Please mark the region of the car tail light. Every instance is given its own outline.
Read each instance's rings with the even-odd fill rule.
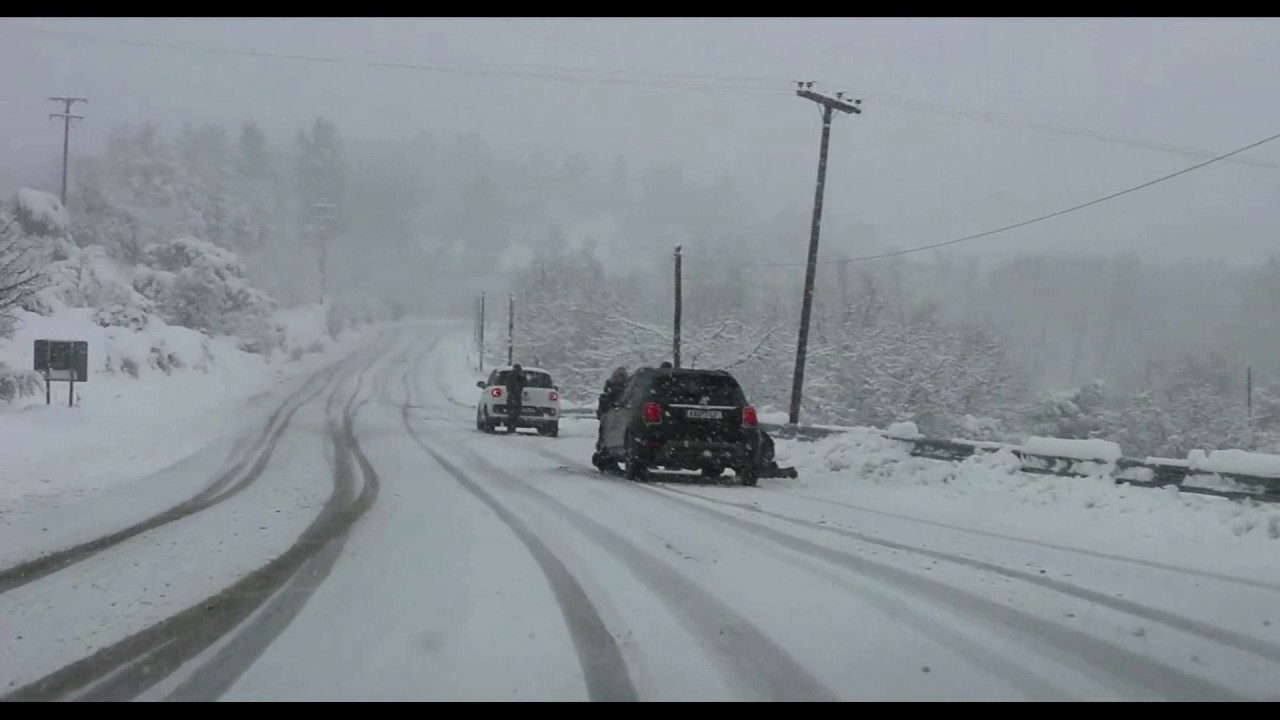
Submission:
[[[643,407],[643,417],[645,422],[650,424],[661,422],[661,409],[658,403],[650,402]]]
[[[552,402],[558,402],[560,398],[559,394],[555,391],[549,392],[549,400]]]
[[[502,388],[498,387],[494,387],[490,392],[491,396],[495,398],[501,398],[503,393],[502,392]]]
[[[751,406],[744,407],[743,418],[744,425],[751,427],[757,426],[758,422],[758,417],[755,408]]]

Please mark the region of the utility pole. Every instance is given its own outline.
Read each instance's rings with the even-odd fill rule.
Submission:
[[[485,319],[485,294],[482,290],[480,297],[479,339],[479,371],[483,373],[484,365],[484,341]]]
[[[318,246],[318,261],[320,296],[320,301],[323,306],[326,302],[328,281],[327,270],[327,246],[333,230],[333,224],[336,219],[334,212],[336,205],[325,203],[314,203],[311,226]]]
[[[798,337],[796,359],[789,417],[790,425],[798,424],[807,352],[807,347],[817,265],[819,236],[831,123],[835,111],[857,114],[861,113],[861,100],[845,101],[842,92],[831,98],[811,90],[812,82],[798,83],[797,96],[816,102],[822,109],[822,130],[816,188],[800,327]]]
[[[509,294],[509,311],[508,334],[508,365],[513,365],[514,347],[514,314],[515,310],[514,297],[514,293]]]
[[[1252,375],[1252,368],[1248,365],[1246,376],[1246,399],[1247,421],[1247,427],[1252,428],[1252,422],[1253,418],[1252,411],[1252,388],[1253,384]]]
[[[681,367],[681,332],[682,310],[682,246],[676,244],[674,254],[674,321],[673,344],[673,366],[677,369]]]
[[[84,116],[76,115],[71,112],[72,105],[76,102],[82,102],[87,103],[87,99],[66,96],[49,97],[50,101],[64,103],[64,112],[50,114],[50,119],[61,118],[64,122],[64,134],[61,191],[61,201],[65,209],[67,198],[67,188],[69,145],[69,130],[72,120],[84,119]]]

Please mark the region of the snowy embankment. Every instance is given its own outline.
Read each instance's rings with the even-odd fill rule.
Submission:
[[[60,498],[93,494],[157,472],[225,438],[225,430],[245,422],[250,398],[266,399],[269,389],[290,377],[309,374],[366,326],[388,318],[390,312],[358,299],[285,309],[245,279],[244,265],[234,252],[186,235],[140,248],[134,266],[95,244],[78,245],[72,240],[69,218],[56,197],[26,188],[15,196],[12,213],[22,226],[22,242],[31,249],[25,259],[43,268],[42,289],[22,302],[11,337],[0,339],[0,514],[18,508],[29,511]],[[66,382],[53,382],[48,405],[43,378],[34,372],[34,341],[68,340],[88,342],[88,382],[76,382],[73,397]]]
[[[868,511],[901,514],[924,520],[1066,544],[1100,552],[1121,552],[1168,558],[1175,557],[1220,566],[1228,557],[1245,573],[1264,557],[1272,557],[1280,539],[1280,506],[1179,492],[1176,488],[1152,489],[1117,484],[1105,473],[1106,463],[1098,463],[1099,474],[1092,477],[1062,477],[1025,473],[1010,448],[975,455],[959,463],[910,456],[910,443],[888,439],[874,429],[857,428],[814,442],[777,441],[778,462],[798,467],[800,479],[768,481],[769,488],[855,505]]]
[[[92,308],[63,309],[51,316],[23,313],[20,330],[13,338],[0,342],[0,362],[14,370],[31,368],[34,339],[75,339],[89,342],[89,382],[75,384],[75,407],[68,407],[68,383],[54,382],[48,407],[43,392],[0,405],[0,513],[64,496],[80,497],[100,492],[163,469],[203,449],[241,421],[246,404],[293,377],[304,376],[356,344],[367,328],[340,334],[336,342],[327,336],[324,310],[319,307],[293,309],[278,315],[288,334],[287,346],[304,352],[283,351],[265,356],[239,350],[237,337],[211,338],[196,331],[153,321],[143,330],[95,325]]]

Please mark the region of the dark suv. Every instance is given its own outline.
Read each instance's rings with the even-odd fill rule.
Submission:
[[[644,480],[650,468],[700,470],[709,478],[719,477],[725,469],[732,469],[744,485],[756,485],[759,469],[754,461],[758,439],[756,410],[748,404],[741,386],[729,372],[721,370],[669,369],[642,368],[631,377],[616,406],[605,408],[601,416],[601,447],[593,457],[593,464],[603,472],[617,469],[617,463],[624,463],[627,477],[633,480]]]

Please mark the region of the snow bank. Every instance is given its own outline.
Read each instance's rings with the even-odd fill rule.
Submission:
[[[1205,543],[1263,543],[1271,554],[1280,538],[1280,506],[1178,492],[1177,488],[1153,489],[1116,484],[1110,476],[1062,477],[1021,472],[1022,463],[1010,447],[975,455],[959,463],[912,457],[909,444],[885,438],[871,429],[828,437],[815,442],[777,441],[777,458],[782,465],[796,465],[800,478],[764,483],[852,504],[946,522],[962,520],[976,527],[1095,547],[1100,550],[1121,551],[1127,543],[1143,543],[1160,550],[1173,542],[1185,543],[1182,552],[1221,552]],[[1068,449],[1087,455],[1119,456],[1115,449],[1086,444],[1088,453],[1049,442],[1055,453]]]
[[[1069,458],[1075,460],[1113,463],[1122,457],[1122,451],[1117,443],[1099,439],[1066,439],[1042,437],[1032,437],[1027,439],[1022,448],[1027,453],[1054,457]]]
[[[776,440],[776,460],[783,465],[792,465],[827,473],[841,473],[849,471],[856,476],[872,476],[893,465],[911,459],[909,445],[886,438],[879,431],[869,428],[858,428],[814,442]],[[802,478],[806,472],[801,469]]]
[[[889,436],[897,439],[912,440],[923,437],[920,433],[917,425],[913,422],[899,422],[891,425],[885,433]]]
[[[345,333],[336,340],[327,338],[325,311],[320,306],[299,308],[282,313],[281,324],[287,328],[292,348],[309,348],[305,358],[275,354],[269,357],[241,350],[238,337],[211,338],[191,329],[167,325],[153,316],[142,330],[96,324],[94,309],[59,306],[51,316],[23,313],[20,329],[12,339],[0,341],[0,364],[29,371],[32,366],[33,340],[45,338],[83,340],[89,344],[89,380],[75,385],[75,407],[67,408],[69,384],[60,382],[52,386],[52,404],[46,407],[42,380],[37,393],[0,403],[0,515],[58,496],[78,496],[112,488],[160,470],[200,450],[241,421],[244,403],[269,391],[288,376],[315,370],[335,350],[358,343],[362,332]]]
[[[1193,471],[1209,473],[1223,473],[1268,478],[1280,478],[1280,456],[1250,452],[1242,450],[1228,449],[1230,450],[1216,450],[1206,454],[1200,450],[1192,450],[1188,457],[1188,465]]]

